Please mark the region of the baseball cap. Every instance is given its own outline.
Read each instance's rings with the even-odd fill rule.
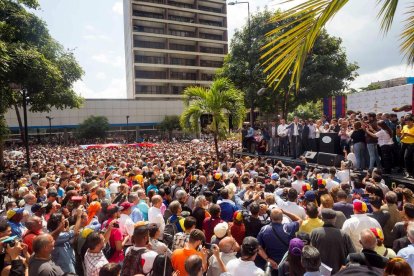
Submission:
[[[360,212],[364,212],[364,214],[367,210],[367,206],[366,203],[360,200],[357,200],[357,199],[353,201],[353,206],[355,211]]]
[[[304,196],[305,200],[309,201],[310,202],[314,201],[316,198],[316,196],[314,192],[312,191],[307,191]]]
[[[274,172],[271,176],[271,180],[278,180],[279,178],[279,174],[275,173]]]
[[[302,190],[305,194],[306,192],[311,190],[311,187],[309,183],[306,183],[302,185]]]
[[[128,202],[125,202],[121,203],[119,207],[120,207],[120,211],[126,210],[132,207],[133,205],[132,203]]]
[[[7,219],[11,219],[15,214],[19,214],[23,213],[24,209],[25,208],[14,208],[9,210],[8,210],[6,215],[7,217]]]
[[[47,207],[48,204],[44,203],[38,203],[34,204],[31,208],[31,212],[35,213],[36,212],[43,208]]]
[[[382,230],[379,228],[370,228],[371,232],[375,235],[377,239],[384,240],[384,236]]]
[[[107,209],[107,213],[109,214],[113,214],[119,211],[119,207],[115,204],[112,204],[108,206]]]
[[[289,253],[295,256],[301,256],[302,254],[302,250],[304,246],[304,242],[300,239],[296,238],[292,238],[294,239],[290,240],[289,247]]]
[[[214,233],[216,237],[220,239],[226,236],[226,235],[228,231],[228,224],[225,222],[221,222],[223,223],[218,223],[214,228]]]
[[[241,211],[240,210],[235,212],[234,211],[233,217],[234,221],[239,222],[241,222],[243,219],[243,215]]]

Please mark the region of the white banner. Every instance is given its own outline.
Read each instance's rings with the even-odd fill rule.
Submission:
[[[387,88],[368,91],[361,92],[347,95],[347,110],[351,110],[356,112],[360,111],[365,113],[369,112],[382,113],[395,113],[392,108],[400,108],[406,105],[412,105],[413,84],[405,85]],[[397,113],[399,117],[409,112],[402,111]]]

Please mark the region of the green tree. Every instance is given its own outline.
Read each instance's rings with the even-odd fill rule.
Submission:
[[[226,78],[216,78],[209,88],[195,86],[187,87],[184,91],[183,96],[184,105],[185,107],[180,119],[180,124],[184,130],[199,131],[199,120],[202,115],[208,115],[212,116],[212,121],[210,129],[213,135],[217,159],[219,159],[218,144],[219,134],[224,132],[228,127],[229,116],[231,116],[234,127],[240,127],[243,121],[245,114],[244,99],[243,92],[235,88],[233,84]]]
[[[165,116],[164,120],[160,122],[159,127],[162,130],[168,132],[169,139],[171,139],[173,130],[179,130],[181,129],[180,120],[180,116],[174,115],[170,115],[172,116]]]
[[[79,138],[88,139],[101,138],[105,138],[110,127],[108,120],[108,118],[104,116],[91,116],[86,119],[79,125],[78,134]]]
[[[373,83],[369,84],[369,85],[365,87],[361,87],[360,90],[363,91],[367,91],[379,89],[381,88],[381,85]]]
[[[267,33],[281,24],[281,22],[276,22],[268,23],[274,14],[266,10],[252,15],[252,27],[251,34],[253,43],[251,44],[248,35],[248,26],[244,26],[242,30],[236,32],[231,42],[231,51],[226,58],[222,69],[218,72],[220,76],[226,77],[233,81],[237,88],[247,91],[253,91],[254,93],[246,93],[246,105],[251,106],[252,101],[262,112],[269,113],[282,113],[285,117],[289,109],[292,110],[300,104],[320,99],[324,97],[339,95],[348,85],[349,81],[352,81],[356,75],[357,65],[353,63],[348,63],[346,55],[341,46],[341,39],[330,36],[324,30],[316,42],[314,50],[304,66],[303,75],[304,80],[301,86],[297,97],[293,97],[291,92],[293,89],[290,85],[288,80],[284,80],[280,86],[276,89],[266,83],[268,75],[260,64],[261,48],[265,46],[275,35],[282,35],[290,29],[283,30],[280,34],[275,34],[272,36],[266,36]],[[246,77],[246,73],[249,69],[248,56],[252,56],[252,60],[254,64],[253,77],[251,81]],[[267,87],[266,92],[259,96],[256,93],[259,89]]]
[[[320,119],[322,115],[322,101],[313,102],[311,101],[306,103],[298,105],[293,111],[288,114],[288,120],[291,120],[296,116],[303,119],[312,119],[317,120],[315,119]]]
[[[17,1],[7,0],[0,0],[0,60],[5,62],[0,70],[0,98],[2,102],[2,114],[13,106],[18,114],[18,108],[23,102],[21,91],[25,91],[30,110],[34,112],[48,112],[53,107],[60,109],[69,108],[77,108],[81,106],[83,100],[73,89],[72,84],[80,79],[83,74],[83,70],[77,62],[72,52],[66,49],[50,36],[45,23],[26,8],[39,8],[37,0],[21,0]],[[12,89],[11,84],[19,89]]]
[[[270,42],[263,47],[262,63],[266,68],[265,72],[269,72],[268,83],[272,83],[276,82],[276,87],[282,84],[284,80],[288,80],[290,84],[299,90],[301,85],[301,81],[304,77],[302,72],[304,68],[306,60],[310,56],[319,36],[327,22],[331,20],[350,0],[333,1],[329,0],[308,0],[282,12],[275,14],[270,22],[282,22],[267,35],[272,38]],[[403,29],[400,37],[401,41],[400,49],[407,59],[408,64],[414,65],[414,7],[411,2],[407,7],[404,20],[406,24]],[[395,12],[400,1],[396,0],[379,0],[377,1],[381,8],[377,17],[381,20],[381,29],[384,33],[388,32],[394,20]],[[295,0],[287,0],[292,3]]]

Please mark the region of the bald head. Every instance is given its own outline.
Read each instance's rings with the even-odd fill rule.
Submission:
[[[162,197],[159,195],[155,195],[151,198],[151,202],[153,206],[156,206],[160,203],[162,203]]]
[[[370,229],[364,229],[360,234],[360,243],[364,249],[374,250],[377,244],[377,240],[375,236]]]
[[[219,245],[220,251],[224,253],[229,253],[233,252],[238,251],[237,248],[239,247],[233,237],[226,237],[221,240],[220,239]]]
[[[42,229],[42,223],[40,217],[34,216],[30,217],[29,217],[25,224],[26,228],[31,231],[34,232],[36,232]]]
[[[53,249],[54,244],[54,240],[52,236],[48,234],[42,234],[40,235],[39,235],[34,238],[32,248],[33,246],[33,252],[36,254],[50,254]]]
[[[271,215],[270,215],[272,222],[274,222],[281,223],[283,219],[283,214],[281,209],[276,208],[271,211]]]

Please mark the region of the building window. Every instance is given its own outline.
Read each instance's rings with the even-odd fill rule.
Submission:
[[[164,57],[150,56],[146,56],[136,55],[135,58],[135,62],[138,63],[144,63],[161,64],[165,64],[165,59]]]
[[[161,42],[157,42],[143,41],[139,41],[135,40],[134,43],[134,47],[147,48],[165,49],[165,43]]]
[[[171,72],[171,79],[180,80],[196,80],[196,73],[180,72]]]
[[[148,71],[136,70],[135,72],[135,76],[136,78],[151,79],[166,79],[166,72],[160,71],[156,72],[152,71]]]

